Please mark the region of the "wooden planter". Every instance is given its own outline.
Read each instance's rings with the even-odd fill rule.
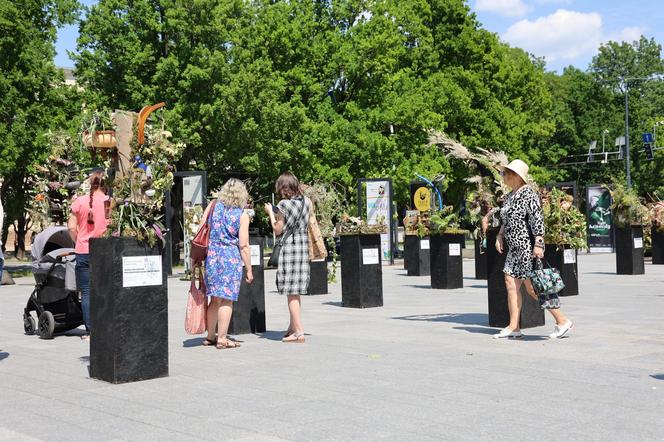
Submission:
[[[430,275],[430,237],[420,238],[415,235],[406,235],[404,245],[404,256],[405,266],[408,276],[426,276]]]
[[[234,303],[232,316],[229,326],[228,333],[233,335],[255,333],[262,333],[266,331],[265,296],[264,269],[263,244],[263,237],[259,236],[250,236],[249,240],[251,249],[252,261],[252,268],[254,279],[251,285],[246,282],[246,271],[244,271],[238,301]]]
[[[381,239],[379,234],[372,235],[341,235],[341,267],[342,303],[343,307],[363,308],[383,306],[382,266]]]
[[[498,232],[498,229],[490,229],[487,233],[487,243],[488,295],[489,325],[492,327],[506,327],[509,323],[509,312],[507,298],[507,293],[503,270],[507,252],[507,245],[505,242],[505,249],[501,255],[495,250],[495,244]],[[525,285],[521,293],[523,302],[520,317],[520,328],[527,328],[538,327],[545,325],[545,317],[544,312],[540,307],[538,301],[530,297],[525,291]]]
[[[637,275],[645,273],[644,258],[644,253],[643,226],[631,226],[622,228],[615,227],[615,241],[617,274],[630,275]]]
[[[566,287],[558,294],[561,296],[574,296],[579,294],[578,281],[578,267],[577,260],[578,254],[577,250],[567,246],[560,248],[556,245],[548,244],[545,249],[545,261],[553,267],[559,270],[564,283]]]
[[[104,130],[100,131],[96,131],[92,133],[86,131],[82,133],[83,144],[87,147],[100,148],[109,149],[117,147],[116,131],[112,130]]]
[[[475,242],[474,259],[475,257],[475,279],[482,280],[486,280],[488,272],[487,269],[487,251],[484,251],[484,253],[480,253],[481,240],[476,239]]]
[[[652,234],[652,264],[658,265],[664,264],[664,230],[658,230],[654,225],[651,230]]]
[[[320,261],[310,261],[310,272],[309,295],[323,295],[329,293],[328,284],[328,269],[326,260]]]
[[[464,234],[443,234],[441,235],[431,235],[430,241],[431,286],[435,289],[454,289],[463,287],[463,272],[462,245],[464,238]]]
[[[150,248],[132,238],[118,237],[90,239],[90,311],[91,317],[90,366],[90,377],[113,383],[133,382],[167,376],[169,372],[168,349],[168,302],[167,275],[163,267],[164,254],[160,247]]]

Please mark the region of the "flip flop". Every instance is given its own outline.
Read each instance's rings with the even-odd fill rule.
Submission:
[[[202,344],[204,346],[214,346],[216,345],[216,341],[208,338],[205,338]]]

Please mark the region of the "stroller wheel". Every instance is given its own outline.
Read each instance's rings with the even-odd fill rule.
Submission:
[[[55,322],[52,313],[48,311],[43,311],[39,317],[39,325],[38,334],[41,339],[52,339],[54,331],[55,326]]]
[[[24,314],[24,331],[26,335],[32,335],[35,333],[36,329],[36,322],[32,315],[28,314]]]

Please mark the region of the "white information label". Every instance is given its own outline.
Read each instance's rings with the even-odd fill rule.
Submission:
[[[260,245],[250,245],[251,257],[251,265],[253,266],[257,266],[261,265],[261,254]]]
[[[380,257],[380,250],[375,248],[369,249],[362,249],[362,261],[363,265],[374,265],[380,263],[379,259]]]
[[[449,256],[460,256],[461,254],[461,244],[457,243],[450,243],[449,246]]]
[[[420,249],[423,250],[429,250],[430,248],[430,240],[424,240],[424,239],[420,241]]]
[[[122,269],[123,279],[123,288],[133,287],[156,286],[162,285],[162,257],[158,255],[150,255],[152,256],[123,257]]]
[[[634,240],[634,248],[637,249],[643,248],[643,238],[641,237],[635,237]]]
[[[563,258],[564,264],[572,264],[576,263],[576,253],[575,249],[565,249]]]

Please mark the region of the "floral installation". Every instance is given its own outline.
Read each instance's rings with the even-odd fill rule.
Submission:
[[[328,281],[333,283],[336,279],[336,273],[338,265],[338,255],[334,238],[336,232],[335,221],[345,210],[347,205],[345,199],[335,185],[319,181],[312,184],[303,186],[303,194],[310,199],[314,205],[316,217],[322,235],[327,245],[331,257],[332,267],[328,272]]]
[[[651,218],[649,210],[643,203],[641,199],[633,188],[629,189],[619,180],[615,179],[609,187],[612,201],[611,207],[613,214],[614,223],[617,227],[622,228],[633,226],[650,226]]]
[[[384,217],[379,217],[376,224],[368,224],[367,221],[359,217],[352,217],[347,214],[343,214],[335,229],[340,236],[349,235],[362,235],[383,234],[387,233],[387,225]]]
[[[140,242],[144,242],[153,248],[160,240],[163,244],[164,236],[163,211],[165,194],[172,188],[174,176],[174,164],[180,157],[185,147],[183,143],[174,143],[170,141],[171,133],[165,130],[163,120],[152,124],[145,124],[145,144],[139,145],[137,139],[136,121],[135,119],[131,149],[130,169],[122,171],[124,176],[117,175],[113,181],[112,211],[108,234],[115,237],[126,236],[134,237]],[[106,163],[109,167],[114,163],[111,157]]]
[[[552,188],[550,191],[540,190],[540,194],[542,201],[542,207],[544,216],[545,232],[544,237],[546,244],[550,244],[555,245],[559,248],[566,246],[576,249],[584,249],[588,247],[587,242],[587,222],[585,217],[573,203],[573,197],[557,188]]]
[[[64,132],[50,132],[48,136],[51,152],[42,165],[35,166],[33,173],[28,179],[32,186],[29,192],[30,198],[27,210],[30,216],[31,228],[36,231],[40,231],[54,224],[62,225],[67,222],[70,214],[71,203],[77,194],[85,190],[82,186],[85,176],[77,163],[81,158],[75,158],[78,153],[76,140]]]

